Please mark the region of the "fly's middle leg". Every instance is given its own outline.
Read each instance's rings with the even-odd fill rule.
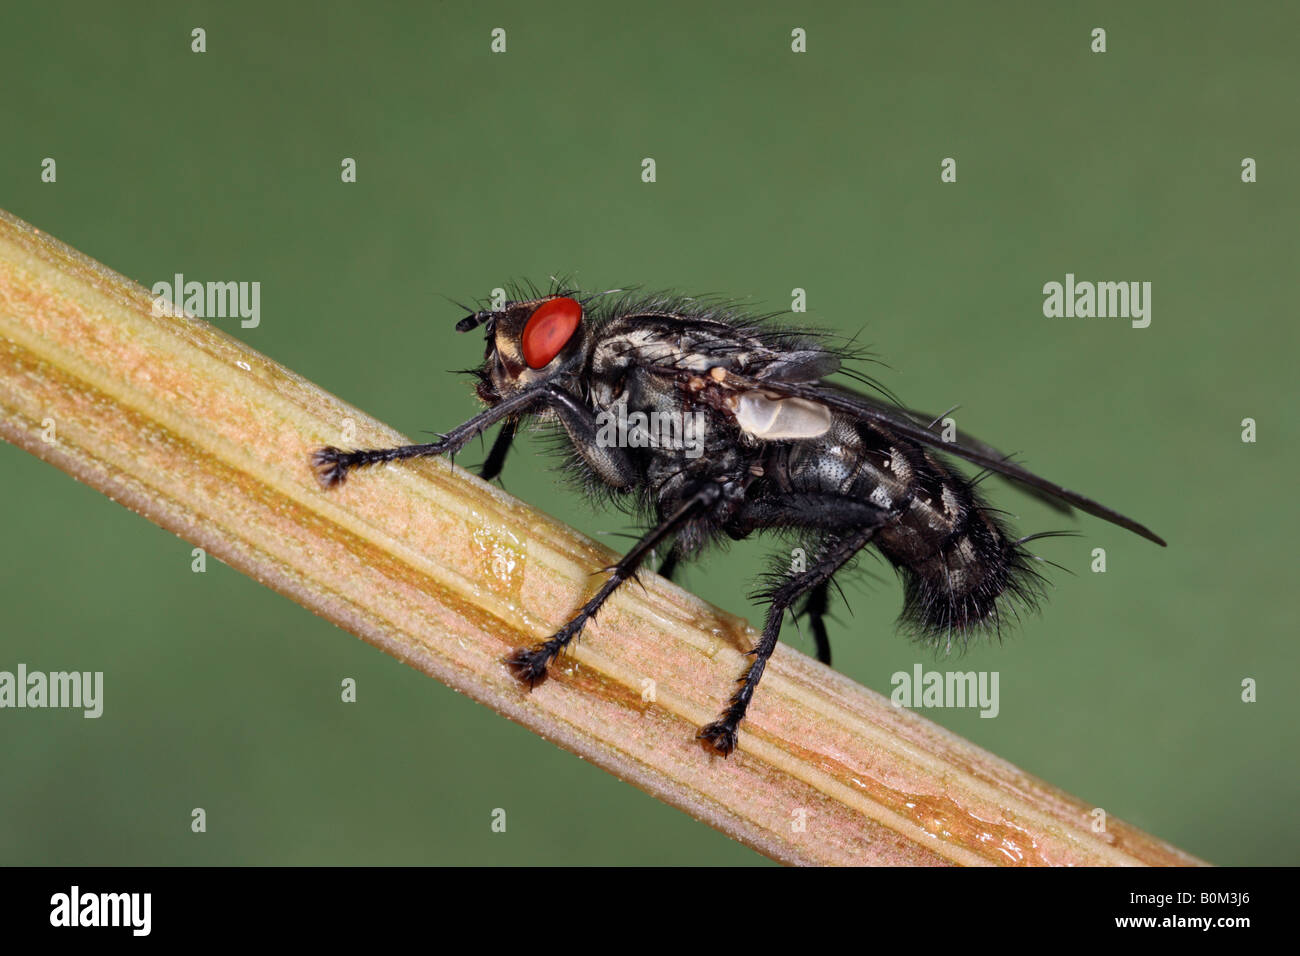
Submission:
[[[579,611],[576,615],[551,637],[529,648],[521,650],[507,658],[505,662],[513,674],[531,688],[545,678],[549,664],[579,635],[587,622],[598,612],[605,602],[622,583],[635,575],[636,570],[661,542],[675,533],[687,522],[715,504],[722,494],[719,484],[709,483],[702,486],[672,513],[649,532],[614,567],[606,569],[612,572],[600,589]]]

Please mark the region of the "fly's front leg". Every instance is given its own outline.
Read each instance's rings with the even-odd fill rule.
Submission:
[[[725,757],[736,748],[738,726],[742,721],[777,643],[784,612],[802,596],[827,582],[838,569],[869,543],[881,525],[887,520],[888,512],[877,510],[872,524],[851,529],[840,536],[830,539],[807,569],[800,572],[791,572],[781,584],[772,589],[764,629],[759,641],[749,653],[755,659],[738,678],[740,686],[732,696],[718,720],[702,728],[697,736],[713,751]]]
[[[346,451],[330,446],[318,449],[312,456],[312,464],[322,485],[328,488],[341,484],[354,469],[380,463],[416,458],[453,454],[488,427],[503,419],[519,413],[535,405],[549,401],[549,393],[544,387],[522,391],[507,398],[454,429],[436,442],[381,449],[369,449]]]
[[[804,611],[808,618],[814,640],[818,661],[827,665],[831,665],[831,649],[825,623],[825,616],[828,609],[830,580],[828,579],[814,587],[809,595]]]
[[[674,545],[668,552],[659,566],[657,573],[662,577],[668,580],[672,580],[680,561],[680,556],[678,548]]]
[[[612,573],[596,594],[580,610],[573,618],[551,637],[530,648],[519,651],[506,659],[506,664],[517,678],[532,687],[545,678],[549,663],[563,651],[620,585],[635,573],[639,566],[659,542],[671,535],[687,521],[713,505],[722,495],[721,487],[714,482],[703,486],[672,514],[644,536],[616,565],[609,569]]]
[[[503,468],[504,462],[514,440],[517,424],[515,420],[511,419],[503,423],[486,460],[480,467],[479,476],[482,480],[490,482],[499,476]]]

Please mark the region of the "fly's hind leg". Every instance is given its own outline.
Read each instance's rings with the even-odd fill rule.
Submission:
[[[886,518],[887,512],[880,511],[872,522],[829,539],[806,570],[788,573],[784,581],[767,592],[770,602],[763,631],[759,641],[749,653],[755,659],[737,679],[740,685],[717,720],[701,729],[698,736],[708,748],[725,757],[736,748],[738,726],[744,718],[767,664],[776,646],[784,613],[804,594],[812,592],[828,582],[834,573],[870,542]]]

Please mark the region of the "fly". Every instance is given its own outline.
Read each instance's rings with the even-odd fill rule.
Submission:
[[[826,380],[855,355],[814,332],[786,327],[729,305],[677,296],[528,291],[501,308],[478,310],[457,322],[457,331],[486,330],[484,365],[473,371],[485,410],[431,443],[383,449],[318,449],[312,460],[323,486],[336,487],[353,469],[379,463],[454,453],[490,426],[502,426],[479,475],[487,481],[498,476],[520,425],[531,419],[558,431],[568,467],[593,498],[610,497],[651,527],[615,566],[597,591],[557,633],[506,658],[510,671],[531,689],[615,591],[660,547],[668,548],[659,572],[665,576],[715,542],[767,531],[798,535],[808,560],[773,572],[759,593],[768,604],[762,633],[724,711],[697,734],[706,747],[727,756],[777,643],[783,615],[797,606],[808,618],[820,661],[830,663],[825,621],[833,579],[867,546],[876,549],[899,572],[905,593],[900,624],[917,638],[939,648],[982,630],[995,630],[1015,608],[1036,606],[1041,579],[1024,544],[1040,535],[1017,538],[941,451],[998,474],[1067,513],[1074,507],[1162,545],[1166,542],[1138,522],[1032,473],[992,447],[963,434],[945,442],[928,415]],[[649,435],[640,422],[674,423]]]

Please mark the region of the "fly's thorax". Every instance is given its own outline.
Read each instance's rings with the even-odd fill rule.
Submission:
[[[757,337],[720,323],[702,320],[684,321],[679,318],[650,314],[637,314],[616,319],[603,327],[593,354],[593,368],[596,372],[633,366],[644,368],[656,365],[670,368],[679,373],[706,375],[721,363],[731,371],[740,371],[772,358],[776,354]]]

